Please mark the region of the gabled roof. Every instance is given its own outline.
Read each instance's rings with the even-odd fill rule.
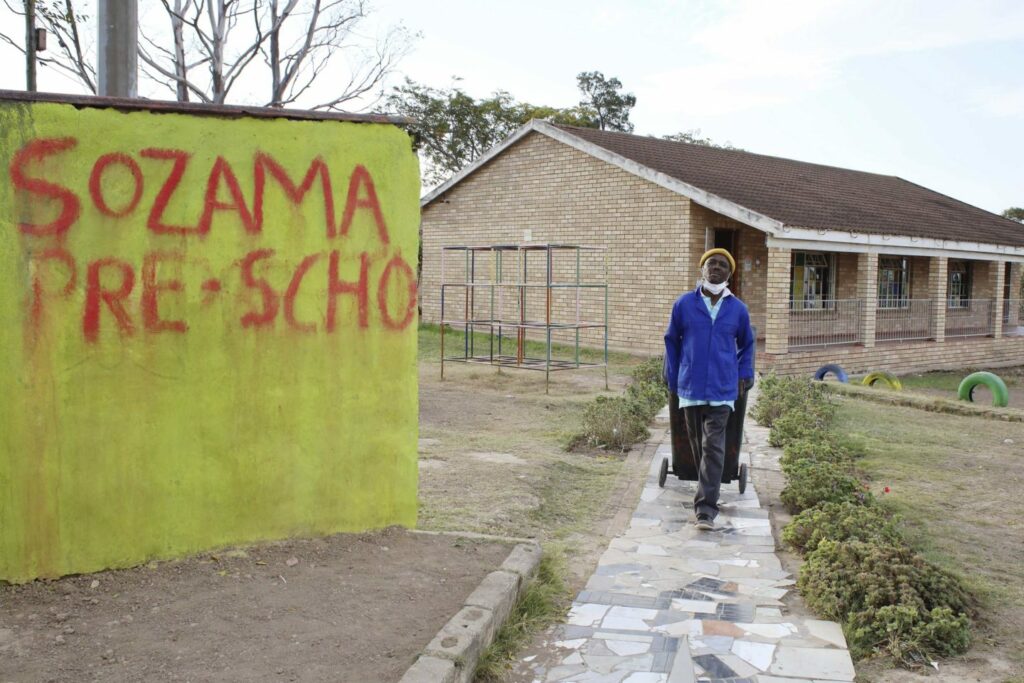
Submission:
[[[1010,255],[1024,256],[1024,229],[1023,225],[894,176],[887,176],[780,158],[636,135],[533,121],[421,200],[424,207],[530,132],[542,133],[690,198],[695,202],[783,240],[803,240],[875,244],[882,240],[891,247],[915,244],[919,247],[949,248],[954,241],[956,250],[1006,251]],[[845,233],[841,240],[834,235],[826,237],[825,232]]]

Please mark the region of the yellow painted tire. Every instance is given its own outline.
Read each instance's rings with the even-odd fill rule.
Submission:
[[[898,391],[902,390],[902,385],[899,379],[890,373],[882,371],[869,373],[862,381],[862,384],[866,386],[872,386],[877,382],[882,381],[891,388]]]
[[[1006,407],[1008,403],[1009,393],[1004,381],[994,373],[986,372],[975,372],[964,378],[958,388],[958,399],[973,402],[973,393],[975,386],[984,385],[991,391],[994,407]]]

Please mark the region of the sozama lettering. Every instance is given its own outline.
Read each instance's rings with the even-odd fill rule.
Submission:
[[[101,154],[92,163],[87,185],[77,190],[52,178],[72,161],[79,142],[72,137],[31,140],[12,156],[9,171],[22,219],[17,225],[29,251],[30,293],[26,300],[26,321],[31,339],[54,313],[50,310],[57,302],[65,312],[70,303],[81,300],[81,330],[86,341],[94,344],[106,335],[185,334],[190,328],[185,312],[190,295],[203,307],[219,301],[243,308],[225,319],[249,330],[278,329],[304,334],[336,332],[343,315],[357,330],[369,327],[372,315],[386,330],[404,330],[416,318],[416,272],[390,245],[390,236],[373,177],[365,165],[352,165],[344,191],[344,205],[337,205],[331,169],[321,155],[314,156],[301,173],[292,173],[271,155],[259,150],[251,155],[252,187],[248,192],[239,179],[239,163],[218,155],[203,168],[191,152],[181,149],[148,147],[131,154],[119,150]],[[86,201],[104,218],[121,221],[115,228],[103,224],[103,229],[142,229],[154,234],[203,239],[215,229],[221,215],[232,215],[248,240],[262,237],[268,192],[286,200],[285,206],[304,207],[306,215],[322,206],[324,236],[330,248],[300,257],[282,255],[274,248],[252,248],[216,277],[189,265],[199,262],[181,242],[171,249],[155,249],[144,254],[139,264],[114,256],[79,260],[68,247],[67,234],[79,226]],[[201,206],[193,222],[178,220],[187,206]],[[358,244],[376,243],[377,247],[342,248],[338,240],[347,244],[358,239]],[[201,191],[188,187],[185,179],[202,179]],[[322,301],[322,306],[299,307],[299,301]],[[281,263],[293,264],[282,274]],[[74,296],[79,286],[83,291],[80,300]]]
[[[247,233],[258,234],[263,230],[265,197],[268,173],[282,193],[295,205],[303,203],[318,178],[325,219],[325,236],[329,239],[348,236],[357,212],[367,211],[376,229],[376,238],[382,246],[390,243],[390,237],[373,178],[365,166],[358,164],[352,168],[346,191],[346,198],[340,225],[336,224],[334,195],[330,169],[319,155],[311,161],[301,182],[297,184],[278,161],[265,152],[257,151],[252,157],[253,183],[251,201],[247,199],[234,168],[223,156],[218,156],[205,172],[205,191],[202,211],[193,225],[167,224],[164,215],[182,196],[182,181],[194,162],[192,153],[186,150],[166,148],[145,148],[137,151],[144,164],[122,151],[103,154],[93,163],[87,190],[92,203],[102,215],[118,218],[129,216],[140,210],[139,204],[146,184],[152,183],[160,186],[150,206],[145,208],[147,229],[157,234],[194,234],[202,237],[209,233],[218,212],[235,213]],[[63,156],[78,146],[77,138],[39,138],[26,144],[13,156],[9,169],[12,184],[28,204],[57,202],[60,208],[57,218],[47,223],[19,222],[22,234],[38,236],[63,234],[72,228],[81,216],[82,200],[73,188],[66,187],[41,176],[42,166],[67,163]],[[104,194],[102,181],[109,168],[115,165],[126,167],[132,177],[132,195],[121,206],[112,206],[111,199]]]

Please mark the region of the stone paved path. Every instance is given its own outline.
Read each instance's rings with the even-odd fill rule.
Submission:
[[[825,683],[853,681],[854,669],[840,627],[832,622],[797,618],[787,614],[781,599],[794,583],[776,558],[768,512],[761,508],[753,481],[741,496],[735,483],[724,486],[715,531],[703,532],[693,527],[692,502],[696,484],[669,477],[664,490],[658,486],[657,476],[662,457],[671,457],[671,444],[664,436],[651,463],[642,496],[626,532],[613,539],[583,591],[575,599],[566,623],[548,632],[542,653],[527,656],[516,666],[517,680],[609,683]],[[777,468],[778,451],[767,445],[767,430],[747,423],[743,460],[756,466]]]

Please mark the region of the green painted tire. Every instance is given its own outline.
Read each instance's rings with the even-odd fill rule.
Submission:
[[[890,373],[882,371],[879,371],[870,373],[862,379],[862,384],[866,386],[872,386],[877,382],[882,381],[891,388],[898,391],[902,390],[902,385],[899,379]]]
[[[958,396],[960,400],[972,402],[974,389],[979,385],[984,385],[991,391],[993,398],[993,406],[998,407],[1004,407],[1008,406],[1009,393],[1005,382],[999,377],[993,373],[987,372],[975,372],[964,378],[958,387]]]

